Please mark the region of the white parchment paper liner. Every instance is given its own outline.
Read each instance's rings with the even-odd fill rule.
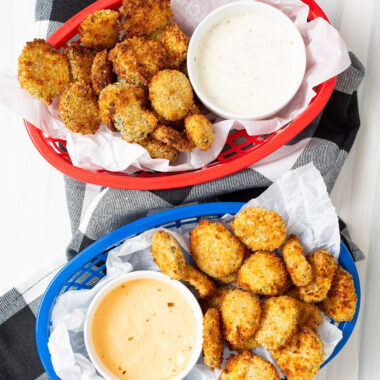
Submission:
[[[152,159],[144,148],[137,144],[130,144],[121,139],[119,134],[112,132],[103,124],[97,134],[84,136],[68,131],[58,116],[57,101],[49,107],[28,95],[20,86],[14,74],[0,73],[0,87],[7,90],[0,93],[0,102],[42,130],[50,137],[67,140],[67,149],[74,166],[90,170],[98,170],[102,169],[130,174],[140,170],[170,172],[181,171],[201,168],[216,159],[225,144],[230,129],[245,129],[251,135],[267,134],[277,130],[291,121],[305,110],[310,101],[315,95],[314,87],[344,71],[350,64],[347,48],[336,29],[320,18],[307,22],[308,6],[299,0],[258,0],[269,4],[281,10],[293,20],[300,31],[305,43],[307,55],[306,74],[299,90],[288,106],[273,118],[260,121],[245,121],[223,120],[211,114],[207,115],[214,124],[215,142],[210,150],[203,152],[198,148],[190,153],[181,153],[177,161],[171,165],[166,159]],[[212,1],[196,0],[171,0],[171,6],[175,15],[174,20],[190,36],[197,25],[208,13],[220,6],[233,0],[216,0]]]
[[[69,291],[59,298],[52,312],[52,333],[49,340],[49,347],[55,372],[64,380],[73,380],[82,379],[91,380],[100,379],[88,358],[84,345],[83,330],[85,315],[90,302],[101,287],[111,280],[127,272],[134,270],[158,270],[150,251],[152,234],[158,229],[151,229],[136,237],[127,240],[121,245],[110,252],[107,259],[107,275],[92,290]],[[337,215],[329,197],[320,172],[310,164],[286,173],[259,197],[252,200],[244,206],[257,205],[277,211],[286,219],[289,232],[297,234],[308,253],[319,248],[323,248],[333,253],[337,260],[339,254],[340,238]],[[330,323],[328,318],[324,318],[323,324],[318,329],[325,347],[325,358],[329,357],[342,337],[342,333],[337,327]],[[220,371],[211,372],[201,359],[186,379],[191,380],[210,380],[218,378]],[[169,231],[177,240],[182,247],[187,260],[189,260],[189,248],[188,239],[189,231],[196,225],[190,224]],[[270,354],[262,346],[253,351],[268,360],[275,363]],[[232,215],[226,215],[221,218],[222,223],[227,223],[232,220]],[[229,356],[229,352],[226,347],[224,354],[225,359]]]

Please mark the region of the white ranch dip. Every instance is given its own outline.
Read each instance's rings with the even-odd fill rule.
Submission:
[[[270,113],[276,105],[282,105],[289,100],[289,93],[294,87],[297,54],[295,41],[287,26],[266,14],[252,10],[246,11],[237,11],[221,19],[210,28],[200,40],[195,49],[192,64],[199,87],[206,99],[221,109],[234,114],[245,115],[253,115]]]

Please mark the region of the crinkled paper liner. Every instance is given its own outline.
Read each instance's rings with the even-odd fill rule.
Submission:
[[[105,170],[130,174],[140,170],[166,172],[186,171],[203,167],[216,159],[223,148],[231,130],[245,129],[249,135],[270,134],[290,122],[304,111],[315,94],[313,88],[345,70],[351,64],[347,49],[337,30],[321,17],[307,23],[308,6],[299,0],[258,0],[271,5],[281,10],[293,20],[301,33],[305,43],[307,55],[307,64],[305,76],[298,92],[288,106],[273,118],[259,121],[222,120],[211,113],[206,114],[214,124],[215,141],[211,149],[205,152],[197,148],[191,153],[180,153],[176,162],[170,165],[167,159],[152,159],[144,148],[137,144],[131,144],[121,139],[119,134],[112,132],[103,124],[95,135],[81,135],[68,131],[58,116],[57,101],[48,107],[30,96],[21,88],[15,75],[0,72],[0,87],[6,90],[0,96],[0,101],[16,113],[44,131],[49,137],[67,140],[67,149],[74,166],[90,170]],[[232,0],[216,0],[212,1],[196,0],[170,0],[174,15],[174,21],[190,36],[197,25],[209,12]]]
[[[127,240],[109,253],[107,260],[107,275],[91,290],[69,291],[60,296],[52,312],[52,331],[49,341],[49,347],[54,368],[58,376],[65,380],[75,380],[80,379],[93,380],[102,378],[96,372],[94,367],[88,358],[84,344],[83,330],[85,317],[89,304],[100,288],[110,281],[132,270],[158,270],[150,251],[152,234],[159,229],[151,229],[137,236]],[[293,170],[285,174],[265,191],[261,196],[248,202],[244,207],[259,205],[265,208],[276,211],[286,219],[289,234],[296,234],[305,248],[305,252],[311,252],[321,248],[326,249],[338,259],[340,248],[340,236],[337,215],[329,197],[323,180],[319,172],[313,165],[309,165]],[[342,337],[342,332],[325,317],[318,331],[324,344],[325,360],[329,357]],[[203,363],[201,356],[197,364],[186,378],[188,380],[217,380],[221,371],[217,370],[213,372]],[[188,224],[168,231],[175,237],[183,249],[187,261],[190,261],[188,237],[190,230],[194,228],[196,224]],[[270,353],[261,346],[253,351],[276,365]],[[232,219],[232,215],[225,215],[219,220],[223,223],[228,224]],[[224,360],[229,356],[230,352],[226,347],[224,354]]]

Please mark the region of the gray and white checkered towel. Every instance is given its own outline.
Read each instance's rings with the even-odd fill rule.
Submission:
[[[313,162],[320,171],[330,192],[352,146],[360,125],[357,97],[357,90],[364,76],[364,68],[354,55],[350,53],[352,66],[339,76],[332,97],[321,114],[295,138],[275,152],[250,168],[218,180],[194,186],[174,190],[152,191],[143,191],[112,189],[83,183],[67,177],[65,179],[67,200],[73,236],[67,250],[68,260],[94,241],[117,228],[134,220],[165,209],[191,203],[214,201],[246,201],[258,195],[285,171]],[[41,380],[49,378],[40,363],[35,343],[35,317],[41,295],[55,272],[47,274],[21,294],[17,289],[12,289],[0,297],[0,380]],[[53,33],[63,22],[94,1],[92,0],[36,0],[35,20],[47,25],[48,34]],[[358,247],[351,241],[346,227],[341,220],[341,236],[355,260],[361,260],[365,257]]]

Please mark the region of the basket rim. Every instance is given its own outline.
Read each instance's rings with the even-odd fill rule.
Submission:
[[[81,268],[97,255],[108,250],[118,243],[133,235],[158,226],[179,220],[188,219],[196,217],[229,214],[235,215],[246,202],[213,202],[207,203],[180,207],[157,213],[137,220],[123,226],[108,234],[92,244],[81,252],[64,266],[55,276],[48,286],[42,297],[39,307],[36,320],[36,340],[38,352],[42,363],[51,380],[60,379],[55,373],[52,365],[50,353],[48,347],[48,333],[51,311],[57,296],[65,283]],[[353,276],[355,289],[357,294],[357,307],[355,315],[352,321],[339,324],[345,330],[345,334],[328,359],[322,364],[321,368],[331,361],[341,350],[349,339],[355,327],[359,313],[361,301],[361,291],[360,282],[356,266],[347,248],[341,240],[339,261]]]
[[[97,185],[115,188],[138,190],[159,190],[179,188],[203,183],[218,179],[232,174],[250,166],[272,153],[296,136],[314,120],[327,103],[333,91],[337,76],[329,79],[320,85],[318,93],[306,109],[286,127],[286,131],[276,134],[268,141],[257,149],[224,163],[210,167],[201,168],[181,173],[171,172],[162,176],[146,177],[140,177],[126,174],[122,175],[97,172],[77,167],[54,152],[49,144],[45,139],[42,131],[26,120],[24,122],[28,133],[33,143],[42,156],[54,167],[66,175],[80,181]],[[98,0],[75,15],[59,28],[47,41],[58,47],[62,46],[66,40],[72,38],[77,32],[77,28],[87,15],[97,10],[107,8],[116,9],[121,5],[121,0]],[[321,17],[329,22],[328,18],[314,0],[301,0],[309,6],[309,15],[311,19]]]

